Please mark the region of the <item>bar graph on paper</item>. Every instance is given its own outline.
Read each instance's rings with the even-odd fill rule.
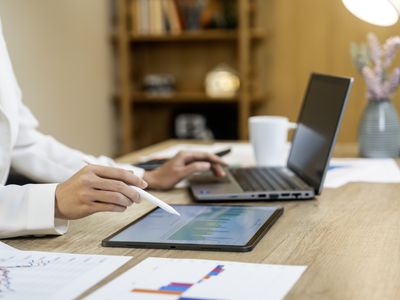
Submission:
[[[291,266],[256,264],[207,260],[187,259],[148,258],[88,297],[89,300],[100,299],[151,300],[208,300],[265,299],[267,294],[268,299],[282,299],[302,274],[306,267],[302,266]]]
[[[57,253],[39,252],[9,251],[0,252],[0,299],[71,299],[76,297],[97,282],[125,263],[130,258],[95,255],[81,255]]]
[[[182,295],[194,286],[201,283],[205,280],[212,278],[214,276],[218,276],[224,269],[224,265],[218,265],[214,268],[202,278],[198,281],[194,283],[172,282],[167,285],[162,286],[158,289],[134,288],[131,292],[138,295],[140,298],[143,294],[150,295],[158,296],[163,295],[172,296],[178,296],[178,300],[213,300],[209,298],[205,299],[205,298],[199,299],[201,298],[183,297]]]

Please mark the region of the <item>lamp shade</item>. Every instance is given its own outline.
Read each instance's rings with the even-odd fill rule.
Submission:
[[[342,0],[345,7],[353,14],[357,17],[367,22],[375,25],[384,26],[389,26],[394,24],[398,21],[399,17],[399,13],[400,5],[399,0]]]

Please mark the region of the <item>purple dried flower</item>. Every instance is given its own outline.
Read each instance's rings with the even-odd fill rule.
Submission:
[[[395,92],[399,85],[400,77],[400,68],[395,68],[392,73],[390,80],[385,81],[388,83],[387,92],[386,90],[387,97]]]
[[[366,66],[362,68],[361,72],[365,80],[367,86],[368,92],[368,94],[374,98],[382,98],[383,92],[380,79],[379,79],[371,68],[367,66]]]
[[[392,37],[388,39],[383,47],[384,63],[383,67],[385,68],[385,69],[389,67],[393,61],[397,53],[400,48],[400,37],[396,36],[397,37]]]
[[[381,59],[382,55],[382,49],[380,45],[379,41],[377,37],[374,33],[368,33],[367,37],[369,46],[369,53],[372,61],[375,65],[374,72],[379,75],[383,73],[382,67],[382,63]]]
[[[368,99],[375,99],[377,100],[390,97],[396,90],[400,83],[400,68],[395,68],[389,77],[387,70],[392,63],[396,55],[400,49],[400,36],[398,36],[387,39],[383,47],[380,44],[378,39],[375,34],[369,33],[367,37],[368,43],[368,49],[365,44],[358,45],[353,43],[350,49],[353,62],[364,78],[367,86],[367,95]]]

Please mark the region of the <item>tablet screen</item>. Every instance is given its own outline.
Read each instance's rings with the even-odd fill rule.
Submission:
[[[181,215],[180,217],[166,212],[159,208],[156,209],[138,221],[130,225],[107,240],[110,242],[155,243],[180,244],[194,244],[225,245],[241,246],[246,245],[259,230],[279,208],[275,207],[261,206],[226,206],[192,205],[172,205]]]

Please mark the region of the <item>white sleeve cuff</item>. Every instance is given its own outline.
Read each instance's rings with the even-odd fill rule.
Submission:
[[[27,224],[27,228],[26,229],[29,234],[36,235],[60,235],[65,233],[68,228],[68,221],[55,218],[55,191],[57,184],[35,184],[29,186]]]

